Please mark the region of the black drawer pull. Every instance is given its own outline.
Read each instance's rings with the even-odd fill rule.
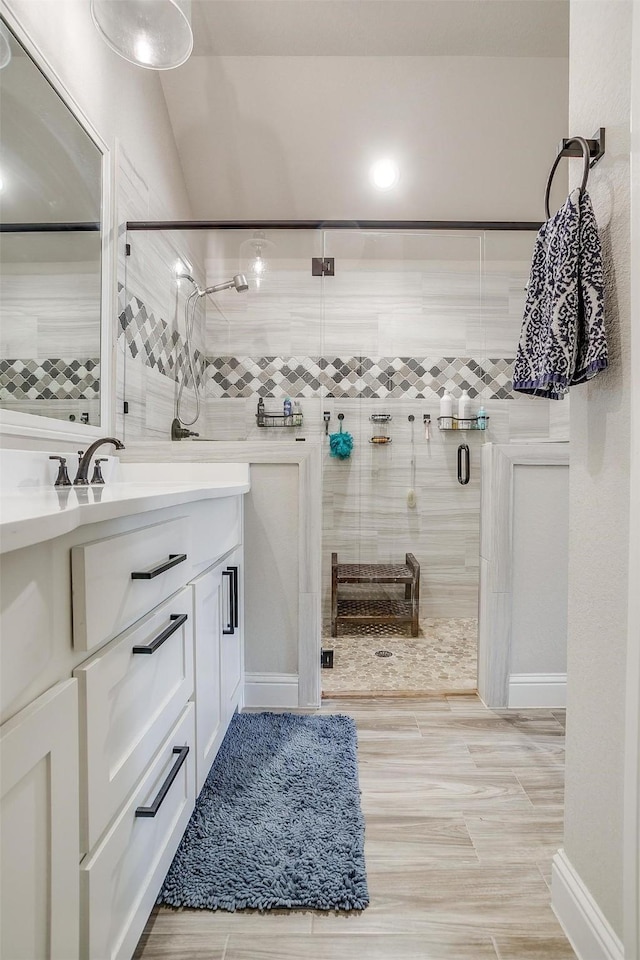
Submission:
[[[154,800],[150,806],[141,806],[136,808],[135,813],[135,817],[145,817],[150,818],[155,817],[180,769],[184,763],[189,752],[189,745],[181,747],[174,747],[172,753],[180,755],[171,769]]]
[[[170,554],[169,559],[158,566],[149,571],[136,571],[131,573],[131,580],[150,580],[179,564],[187,559],[187,554]]]
[[[188,618],[187,614],[173,614],[169,617],[172,623],[153,639],[149,645],[137,645],[132,648],[132,654],[152,654],[156,652],[162,644],[186,622]]]

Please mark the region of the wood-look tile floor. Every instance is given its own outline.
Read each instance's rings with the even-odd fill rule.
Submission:
[[[320,713],[349,713],[358,726],[360,783],[366,824],[366,856],[371,905],[360,913],[328,914],[312,910],[232,913],[155,908],[134,957],[138,960],[470,960],[576,960],[550,907],[550,860],[563,841],[563,711],[540,710],[491,712],[474,696],[395,700],[324,701]]]

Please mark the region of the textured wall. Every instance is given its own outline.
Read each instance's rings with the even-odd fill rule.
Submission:
[[[607,154],[590,174],[590,190],[601,233],[606,261],[607,325],[611,357],[610,369],[587,386],[571,390],[570,537],[567,766],[565,847],[568,857],[618,935],[622,935],[623,778],[625,664],[627,643],[630,409],[630,276],[629,219],[630,197],[629,158],[631,31],[632,3],[626,2],[571,0],[570,132],[588,136],[601,125],[607,128]],[[572,165],[572,181],[578,176],[577,163]]]

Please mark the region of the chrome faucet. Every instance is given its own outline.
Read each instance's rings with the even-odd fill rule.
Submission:
[[[104,444],[111,443],[119,450],[124,448],[124,444],[116,438],[108,437],[96,440],[92,443],[81,457],[79,461],[78,468],[74,481],[74,485],[89,485],[88,475],[91,459],[96,451]]]

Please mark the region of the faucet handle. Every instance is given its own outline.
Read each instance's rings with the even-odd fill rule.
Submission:
[[[97,458],[94,462],[94,468],[93,475],[91,480],[91,484],[105,484],[100,465],[101,462],[108,462],[108,457],[103,458]]]
[[[54,486],[58,487],[63,486],[70,486],[72,485],[69,477],[66,465],[66,458],[59,456],[50,456],[49,459],[59,461],[58,475],[55,481]]]

